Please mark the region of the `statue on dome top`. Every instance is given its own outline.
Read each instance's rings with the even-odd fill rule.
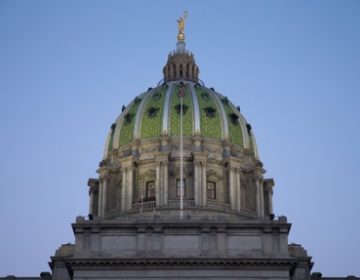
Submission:
[[[179,32],[177,37],[178,41],[184,41],[185,37],[184,33],[185,25],[185,20],[186,20],[188,16],[188,12],[186,11],[185,10],[183,16],[178,19],[177,22],[178,22],[178,26]]]

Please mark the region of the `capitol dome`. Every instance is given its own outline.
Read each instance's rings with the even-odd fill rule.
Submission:
[[[135,97],[129,105],[122,107],[122,111],[111,127],[106,141],[104,155],[98,170],[99,179],[89,179],[91,200],[90,207],[90,215],[111,219],[128,215],[144,215],[161,211],[163,215],[175,215],[180,208],[181,215],[215,215],[246,216],[246,218],[259,218],[272,214],[272,188],[274,184],[273,179],[264,179],[263,175],[265,171],[259,158],[256,144],[251,126],[240,112],[240,108],[235,106],[227,97],[206,86],[199,78],[199,68],[196,64],[193,54],[187,51],[185,47],[184,34],[180,34],[175,51],[171,52],[163,69],[163,78],[156,87],[149,87],[147,91]]]
[[[187,80],[184,76],[179,78],[166,82],[154,88],[149,88],[146,92],[136,96],[133,100],[127,107],[123,107],[123,111],[112,125],[106,143],[104,155],[104,159],[110,159],[113,151],[125,151],[131,149],[133,142],[139,140],[143,143],[157,139],[161,140],[164,137],[169,137],[175,142],[180,135],[180,94],[184,94],[183,101],[183,110],[184,124],[183,137],[188,138],[199,137],[202,141],[216,143],[223,146],[233,146],[234,150],[241,152],[248,152],[258,159],[257,149],[254,136],[251,129],[251,125],[247,122],[241,113],[227,97],[217,92],[212,88],[205,87],[203,83]],[[178,56],[175,52],[170,58]]]
[[[97,171],[99,176],[88,180],[90,203],[88,220],[80,215],[73,226],[75,245],[65,244],[58,249],[52,261],[54,280],[105,279],[254,279],[279,279],[310,280],[309,273],[312,265],[311,259],[300,245],[288,244],[288,235],[291,227],[285,216],[275,217],[273,213],[272,198],[274,181],[264,177],[265,171],[259,157],[251,127],[234,104],[223,95],[208,87],[199,79],[199,69],[192,54],[185,49],[184,23],[187,13],[178,20],[179,33],[176,50],[170,54],[163,70],[163,79],[158,85],[135,97],[129,105],[123,107],[119,116],[112,125],[106,142],[104,156]]]

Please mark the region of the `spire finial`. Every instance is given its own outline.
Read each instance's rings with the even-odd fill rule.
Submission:
[[[186,20],[188,16],[188,12],[186,11],[185,10],[183,16],[178,19],[177,21],[178,23],[178,27],[179,31],[177,37],[177,38],[179,42],[183,42],[185,39],[184,31],[185,27],[185,20]]]

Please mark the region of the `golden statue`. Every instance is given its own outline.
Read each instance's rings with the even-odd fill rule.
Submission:
[[[178,24],[178,26],[179,32],[177,37],[178,41],[184,41],[185,37],[184,32],[185,25],[185,21],[188,16],[187,10],[186,12],[185,10],[184,13],[182,17],[181,17],[177,20]]]

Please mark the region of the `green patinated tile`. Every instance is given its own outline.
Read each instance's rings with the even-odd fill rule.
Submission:
[[[146,105],[145,105],[142,117],[141,124],[141,138],[146,139],[159,137],[161,135],[162,123],[163,110],[164,106],[164,101],[166,93],[166,88],[160,88],[152,93],[152,94],[147,101]]]
[[[220,114],[215,103],[212,96],[203,88],[196,88],[195,90],[197,95],[199,106],[200,113],[201,131],[202,136],[206,138],[210,138],[221,139],[222,137],[222,132]],[[207,116],[205,109],[209,107],[215,109],[216,111],[212,117]]]
[[[234,123],[231,117],[230,118],[231,114],[235,114],[234,110],[230,104],[230,101],[226,102],[222,102],[225,112],[227,116],[229,131],[229,139],[231,143],[244,147],[244,143],[242,131],[239,121],[237,121]]]
[[[128,144],[132,142],[133,138],[133,133],[135,122],[135,117],[138,109],[141,102],[137,101],[138,102],[133,102],[130,109],[127,114],[129,114],[130,117],[131,115],[131,121],[123,121],[122,126],[120,130],[120,137],[119,142],[120,146]]]
[[[108,144],[107,151],[110,152],[111,152],[113,145],[113,141],[114,133],[115,129],[112,129],[110,137]]]
[[[170,108],[170,136],[180,136],[180,115],[177,111],[176,106],[180,106],[179,88],[178,86],[173,89]],[[185,97],[183,97],[183,106],[187,108],[186,113],[184,109],[183,120],[183,136],[192,136],[193,130],[193,106],[192,101],[191,94],[188,88],[184,86]]]

